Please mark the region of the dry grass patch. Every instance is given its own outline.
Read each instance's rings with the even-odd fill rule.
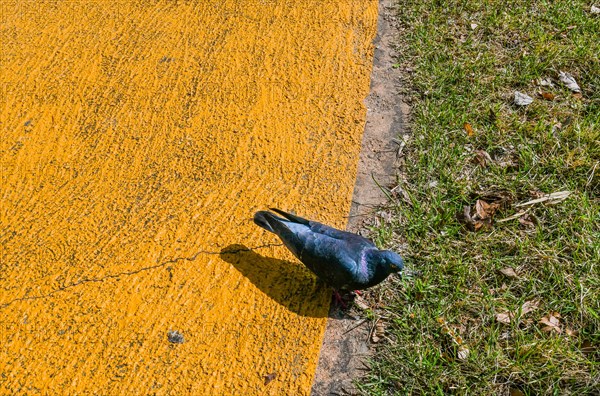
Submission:
[[[405,159],[398,187],[390,186],[390,205],[382,210],[379,225],[372,229],[375,240],[387,247],[404,249],[407,263],[422,276],[389,283],[366,296],[374,308],[370,315],[385,323],[385,338],[367,376],[358,385],[365,394],[505,394],[515,395],[568,394],[600,394],[600,60],[600,16],[591,12],[591,2],[562,0],[554,2],[444,1],[399,1],[398,17],[402,32],[397,66],[405,71],[405,95],[412,105],[411,138],[404,149]],[[561,80],[561,72],[570,73],[581,89],[578,93]],[[516,90],[534,99],[529,105],[516,105],[514,100]]]

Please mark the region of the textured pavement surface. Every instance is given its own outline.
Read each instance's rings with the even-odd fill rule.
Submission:
[[[318,359],[331,293],[283,248],[275,237],[252,224],[253,212],[272,205],[343,228],[349,211],[366,112],[363,102],[368,93],[377,15],[377,0],[279,1],[16,1],[1,1],[0,114],[1,201],[0,214],[0,393],[53,394],[309,394]]]

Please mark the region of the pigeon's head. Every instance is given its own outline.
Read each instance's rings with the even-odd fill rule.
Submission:
[[[383,259],[383,263],[387,268],[389,273],[395,273],[400,271],[404,268],[404,264],[403,260],[400,255],[399,255],[394,252],[386,250],[380,252]]]
[[[366,278],[363,282],[362,288],[367,288],[376,285],[386,279],[390,274],[400,272],[404,267],[404,263],[401,257],[397,254],[391,251],[383,250],[373,249],[366,253]]]

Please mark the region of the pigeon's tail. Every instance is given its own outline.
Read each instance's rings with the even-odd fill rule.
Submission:
[[[303,218],[293,214],[289,213],[286,212],[276,208],[271,208],[269,209],[283,216],[290,221],[296,223],[305,225],[309,225],[309,221]]]
[[[303,218],[276,208],[269,208],[274,212],[284,217],[279,217],[270,212],[266,211],[259,211],[255,213],[254,218],[254,222],[259,226],[270,232],[278,233],[280,230],[281,222],[289,222],[309,226],[309,221]]]
[[[274,233],[275,231],[273,229],[269,220],[273,221],[274,219],[275,221],[274,216],[270,213],[266,211],[260,211],[256,212],[253,219],[255,223],[256,224],[260,227],[266,230]]]
[[[307,227],[303,225],[299,225],[292,221],[294,216],[278,210],[275,211],[287,217],[292,216],[290,220],[277,216],[269,211],[259,211],[254,214],[254,222],[260,227],[277,235],[281,239],[284,244],[296,257],[300,258],[300,253],[302,250],[303,242],[298,237],[293,229],[297,229],[299,227],[303,229],[307,229]],[[305,219],[297,218],[301,220]]]

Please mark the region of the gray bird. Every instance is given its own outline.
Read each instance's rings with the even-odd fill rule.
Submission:
[[[315,221],[311,221],[275,208],[269,208],[274,212],[278,213],[281,217],[267,211],[258,211],[254,216],[254,222],[259,226],[279,236],[286,247],[309,269],[319,278],[334,289],[343,290],[361,290],[375,285],[383,281],[388,275],[402,270],[404,266],[402,258],[392,251],[380,250],[369,240],[359,235],[333,228]]]

